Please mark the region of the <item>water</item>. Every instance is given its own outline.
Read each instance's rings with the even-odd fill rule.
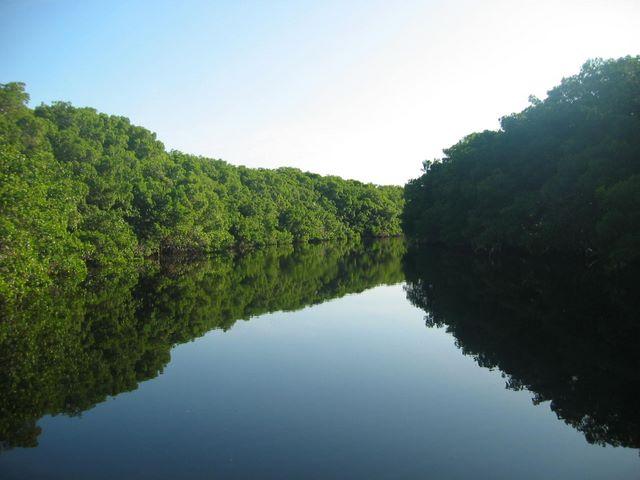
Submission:
[[[506,478],[636,479],[640,470],[638,419],[634,394],[638,379],[634,298],[621,278],[608,287],[585,272],[522,262],[499,265],[445,253],[405,252],[402,242],[388,241],[364,245],[318,245],[295,249],[268,249],[240,258],[176,264],[96,281],[90,289],[34,300],[32,309],[3,324],[1,349],[3,362],[0,433],[5,450],[0,455],[1,478],[67,479],[262,478]]]

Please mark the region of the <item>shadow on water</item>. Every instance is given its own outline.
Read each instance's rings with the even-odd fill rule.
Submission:
[[[445,327],[465,355],[472,356],[480,366],[502,371],[508,389],[532,391],[534,404],[549,401],[551,410],[561,419],[584,434],[588,442],[596,444],[640,448],[640,413],[637,394],[640,389],[640,338],[638,272],[628,270],[618,275],[606,274],[565,259],[552,262],[518,258],[503,258],[500,262],[434,249],[426,251],[411,247],[403,259],[407,299],[426,312],[426,326]]]
[[[405,245],[401,239],[388,239],[364,244],[338,243],[266,248],[240,256],[224,256],[198,261],[150,264],[142,271],[125,272],[106,278],[97,276],[81,288],[57,286],[56,290],[32,299],[18,311],[3,312],[4,319],[0,324],[0,443],[2,449],[37,446],[41,430],[37,423],[42,416],[49,414],[77,415],[111,396],[135,389],[141,381],[156,377],[169,362],[171,347],[200,336],[213,329],[228,330],[236,321],[269,312],[294,310],[383,284],[394,284],[404,279],[400,264]]]

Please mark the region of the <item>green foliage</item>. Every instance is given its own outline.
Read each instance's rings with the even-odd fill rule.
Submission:
[[[579,74],[563,80],[560,85],[551,90],[544,101],[532,99],[531,105],[523,111],[501,119],[501,130],[472,134],[445,151],[446,157],[439,161],[425,162],[424,175],[406,184],[403,225],[407,234],[426,242],[491,251],[508,248],[536,254],[552,250],[585,254],[598,253],[615,268],[640,259],[639,219],[640,209],[640,57],[626,57],[616,60],[594,60],[586,63]]]
[[[272,311],[297,309],[383,284],[399,283],[403,278],[400,260],[405,249],[401,239],[375,240],[371,245],[349,242],[333,242],[265,247],[240,256],[226,255],[203,259],[193,262],[145,263],[145,268],[120,269],[106,276],[93,276],[81,285],[71,282],[57,284],[32,296],[29,304],[8,310],[0,326],[0,448],[36,446],[40,430],[35,422],[46,413],[76,415],[113,395],[137,388],[138,383],[158,375],[170,359],[170,350],[174,345],[194,339],[212,329],[228,330],[236,321]]]
[[[29,109],[23,83],[0,84],[0,306],[25,300],[30,292],[68,275],[83,280],[88,267],[115,270],[140,261],[144,256],[170,252],[206,253],[233,248],[350,238],[394,236],[401,233],[399,218],[403,201],[400,187],[382,187],[334,177],[323,177],[289,168],[271,170],[236,167],[222,161],[166,151],[151,131],[133,125],[124,117],[111,116],[61,102]]]
[[[80,282],[86,274],[86,268],[83,260],[84,246],[74,233],[80,221],[77,205],[85,191],[84,186],[69,178],[63,166],[56,161],[48,147],[47,134],[47,123],[35,117],[25,105],[28,98],[21,84],[9,84],[0,88],[0,304],[11,305],[19,301],[26,292],[48,286],[56,279],[62,277],[73,278]]]

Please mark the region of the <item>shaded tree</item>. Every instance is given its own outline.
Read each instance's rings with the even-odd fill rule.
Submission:
[[[579,74],[565,79],[541,101],[532,97],[530,106],[521,112],[501,118],[501,130],[471,134],[445,151],[445,157],[438,161],[426,163],[424,174],[406,184],[403,225],[407,234],[423,242],[487,251],[510,249],[538,254],[551,251],[569,252],[580,255],[597,255],[615,269],[640,259],[640,245],[636,236],[640,189],[636,179],[640,170],[640,57],[626,57],[616,60],[592,60],[584,64]]]

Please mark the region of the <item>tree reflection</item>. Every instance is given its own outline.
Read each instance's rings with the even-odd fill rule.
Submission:
[[[105,277],[96,275],[81,288],[61,284],[48,294],[30,299],[19,308],[4,312],[0,328],[0,442],[2,448],[37,446],[39,418],[47,414],[77,415],[111,396],[135,389],[140,382],[158,375],[170,359],[170,350],[174,345],[191,340],[213,329],[229,329],[237,321],[267,312],[298,309],[350,293],[359,292],[377,285],[401,282],[403,278],[400,260],[404,251],[404,243],[398,239],[387,239],[366,244],[337,243],[266,248],[240,256],[223,256],[200,261],[151,263],[142,270],[121,271],[118,275]]]
[[[640,304],[636,271],[631,269],[612,275],[562,258],[550,262],[504,257],[501,262],[434,249],[426,251],[411,247],[403,260],[407,283],[407,298],[415,305],[425,310],[427,326],[443,326],[455,337],[457,345],[465,355],[471,355],[480,366],[500,369],[505,376],[507,389],[530,389],[535,405],[550,400],[550,408],[565,422],[582,432],[590,443],[640,448],[640,414],[637,408],[637,393],[640,389],[640,326],[638,315]]]

